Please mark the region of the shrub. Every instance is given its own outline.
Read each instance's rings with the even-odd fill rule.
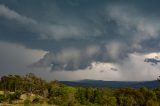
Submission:
[[[21,92],[17,91],[12,95],[14,95],[14,99],[19,99],[21,95]]]
[[[120,106],[132,106],[133,104],[132,99],[129,97],[128,97],[123,96],[119,97],[119,100]]]
[[[159,106],[160,104],[156,101],[152,100],[148,100],[146,104],[146,106]]]
[[[4,95],[0,95],[0,103],[1,103],[5,100],[5,96]]]
[[[58,97],[53,97],[49,99],[48,102],[49,104],[53,104],[60,105],[63,103],[62,99]]]

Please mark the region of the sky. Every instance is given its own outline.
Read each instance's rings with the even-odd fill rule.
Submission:
[[[143,61],[147,58],[160,58],[160,13],[159,0],[153,0],[149,2],[145,0],[0,0],[0,76],[10,74],[18,74],[23,75],[31,72],[47,80],[74,80],[89,79],[113,81],[136,81],[153,80],[157,79],[160,74],[160,64],[149,63]]]

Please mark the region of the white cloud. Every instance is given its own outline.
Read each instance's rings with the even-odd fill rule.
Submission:
[[[71,71],[55,71],[50,73],[50,75],[48,75],[48,78],[51,79],[55,78],[53,79],[64,80],[73,80],[88,79],[104,80],[121,80],[122,77],[121,76],[119,73],[119,71],[115,71],[111,70],[111,68],[115,68],[115,65],[111,63],[107,63],[93,62],[90,68],[87,68],[83,70]],[[40,71],[40,73],[45,73],[44,71]],[[47,72],[49,72],[48,70]]]
[[[160,64],[156,65],[152,65],[148,63],[144,62],[144,60],[146,57],[150,57],[151,54],[152,54],[152,57],[154,53],[150,53],[146,54],[134,53],[130,54],[129,53],[128,59],[127,57],[124,61],[123,60],[121,64],[119,64],[119,68],[121,71],[121,73],[124,79],[127,80],[156,80],[160,74],[160,69],[159,71],[160,65]]]
[[[117,67],[116,64],[112,63],[108,63],[96,62],[92,62],[90,67],[88,68],[96,71],[104,72],[105,71],[114,71],[112,70],[113,68],[116,69]],[[117,69],[117,70],[118,70],[119,69]]]
[[[157,57],[160,58],[160,52],[154,52],[150,53],[147,53],[143,56],[146,58],[153,58]]]

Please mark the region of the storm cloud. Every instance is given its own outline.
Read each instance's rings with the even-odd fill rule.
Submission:
[[[160,23],[159,21],[160,15],[158,11],[159,7],[157,1],[151,3],[147,3],[143,0],[139,2],[138,0],[133,1],[129,2],[128,0],[123,1],[97,0],[65,0],[61,1],[55,0],[47,0],[31,1],[33,0],[21,1],[17,0],[13,1],[5,0],[6,1],[0,0],[0,42],[10,44],[16,44],[21,46],[28,50],[43,51],[44,55],[38,56],[39,59],[33,62],[28,63],[26,66],[34,70],[37,68],[40,69],[48,69],[52,72],[62,72],[69,73],[90,70],[101,70],[101,72],[107,72],[103,70],[106,69],[110,71],[114,71],[110,69],[115,69],[119,72],[113,72],[117,73],[117,77],[122,78],[124,74],[129,80],[129,73],[135,72],[132,70],[127,70],[128,66],[129,66],[133,63],[134,70],[144,68],[139,66],[139,64],[148,66],[146,63],[142,64],[143,62],[139,55],[140,53],[142,57],[146,54],[155,53],[159,52],[160,42]],[[136,52],[137,59],[133,60]],[[103,67],[102,64],[104,64],[110,68]],[[142,61],[142,63],[136,64],[137,61]],[[100,69],[101,65],[104,69]],[[145,3],[147,5],[142,5]]]
[[[160,29],[159,28],[160,24],[158,23],[158,19],[152,19],[152,17],[146,16],[139,12],[133,8],[130,9],[128,6],[122,5],[118,6],[117,5],[113,6],[109,6],[104,9],[104,13],[100,15],[96,21],[96,22],[101,25],[96,25],[92,18],[87,19],[90,20],[94,26],[98,33],[94,32],[89,32],[89,30],[93,28],[92,27],[91,25],[89,29],[84,29],[81,31],[80,29],[74,30],[79,33],[70,32],[70,30],[64,30],[64,28],[57,28],[60,30],[56,30],[58,34],[50,34],[52,40],[52,38],[58,40],[63,39],[67,39],[67,42],[70,42],[71,39],[76,45],[71,45],[72,49],[70,50],[70,46],[68,46],[56,53],[54,53],[54,50],[49,53],[42,59],[38,62],[39,66],[43,66],[43,64],[47,65],[48,62],[48,66],[52,66],[53,71],[54,70],[71,70],[84,69],[88,67],[91,63],[96,61],[103,62],[119,62],[126,58],[130,53],[135,52],[146,52],[142,50],[148,49],[146,48],[144,44],[142,48],[141,42],[142,43],[148,40],[158,38]],[[87,48],[92,45],[96,45],[99,50],[90,54],[87,54]],[[87,42],[83,47],[79,47],[80,51],[77,50],[78,45],[81,45],[81,42],[86,42],[87,40]],[[80,41],[79,43],[74,42],[74,40],[75,39]],[[56,39],[55,36],[59,36],[59,39]],[[104,15],[104,19],[100,17],[100,16]],[[84,32],[88,32],[85,34],[80,34]],[[67,58],[66,60],[64,54],[66,54]],[[69,52],[70,55],[68,55],[68,50],[72,52]],[[61,59],[57,59],[57,57],[61,57]],[[63,31],[60,34],[59,31]],[[76,35],[78,34],[82,35],[80,36]],[[65,61],[62,61],[64,57]],[[90,22],[87,23],[90,25]],[[76,58],[73,57],[76,55]],[[94,14],[95,16],[98,14]],[[71,33],[70,36],[68,34]],[[72,34],[75,36],[71,36]],[[99,27],[101,26],[102,28]],[[70,27],[65,27],[68,28]],[[61,35],[64,34],[63,36]]]

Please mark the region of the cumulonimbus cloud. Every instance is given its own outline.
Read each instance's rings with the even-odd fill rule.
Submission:
[[[59,70],[66,70],[71,71],[80,69],[84,69],[91,65],[93,61],[104,62],[113,62],[118,63],[126,59],[129,53],[143,51],[143,49],[148,47],[141,45],[142,42],[153,38],[157,38],[159,34],[160,29],[159,28],[160,24],[159,24],[157,19],[153,20],[149,15],[148,17],[141,15],[141,13],[124,5],[120,6],[116,5],[108,6],[104,10],[104,12],[101,12],[102,8],[96,6],[97,12],[93,13],[91,18],[90,13],[91,11],[88,10],[87,13],[83,14],[82,19],[77,18],[70,14],[68,14],[68,18],[64,18],[60,20],[53,20],[53,22],[46,22],[47,19],[40,22],[32,18],[20,14],[4,5],[0,5],[0,17],[4,17],[9,20],[18,22],[22,24],[27,24],[27,27],[33,27],[27,32],[27,36],[33,35],[33,32],[37,36],[29,39],[33,45],[31,45],[25,41],[17,41],[30,48],[35,47],[33,48],[39,47],[38,48],[49,52],[45,56],[34,64],[32,66],[41,67],[51,67],[52,71]],[[77,12],[73,10],[73,15]],[[61,8],[62,10],[65,8]]]
[[[39,66],[42,66],[47,63],[47,66],[51,66],[53,71],[54,70],[73,70],[84,69],[91,65],[92,61],[107,62],[119,62],[123,61],[123,59],[127,58],[130,53],[134,52],[143,51],[142,49],[145,47],[142,47],[141,43],[149,39],[158,37],[159,32],[160,30],[158,26],[160,26],[160,24],[156,23],[156,19],[154,22],[150,17],[145,17],[138,12],[138,11],[127,8],[129,7],[121,6],[108,6],[107,11],[106,15],[108,19],[109,18],[108,24],[113,22],[115,23],[114,36],[112,32],[108,34],[109,31],[106,26],[106,33],[102,32],[100,33],[104,35],[98,35],[97,39],[98,37],[104,37],[104,39],[100,40],[101,43],[96,43],[96,44],[99,49],[95,53],[91,54],[86,54],[86,49],[81,49],[80,51],[76,52],[77,48],[72,50],[65,48],[64,52],[63,50],[57,53],[51,52],[49,53],[43,58],[38,62],[35,64],[39,64]],[[81,30],[79,30],[75,33],[71,32],[69,33],[75,35],[78,33],[81,34]],[[91,32],[89,37],[92,39],[94,39]],[[58,30],[62,31],[63,34],[63,27],[62,30],[59,26]],[[72,36],[68,36],[68,39],[72,38]],[[56,35],[54,36],[58,35],[60,34],[54,34]],[[113,39],[108,39],[110,37]],[[57,60],[58,57],[62,57],[58,59]],[[85,45],[89,47],[91,46]],[[83,39],[87,39],[87,36],[86,38]],[[68,35],[67,33],[66,36]]]

